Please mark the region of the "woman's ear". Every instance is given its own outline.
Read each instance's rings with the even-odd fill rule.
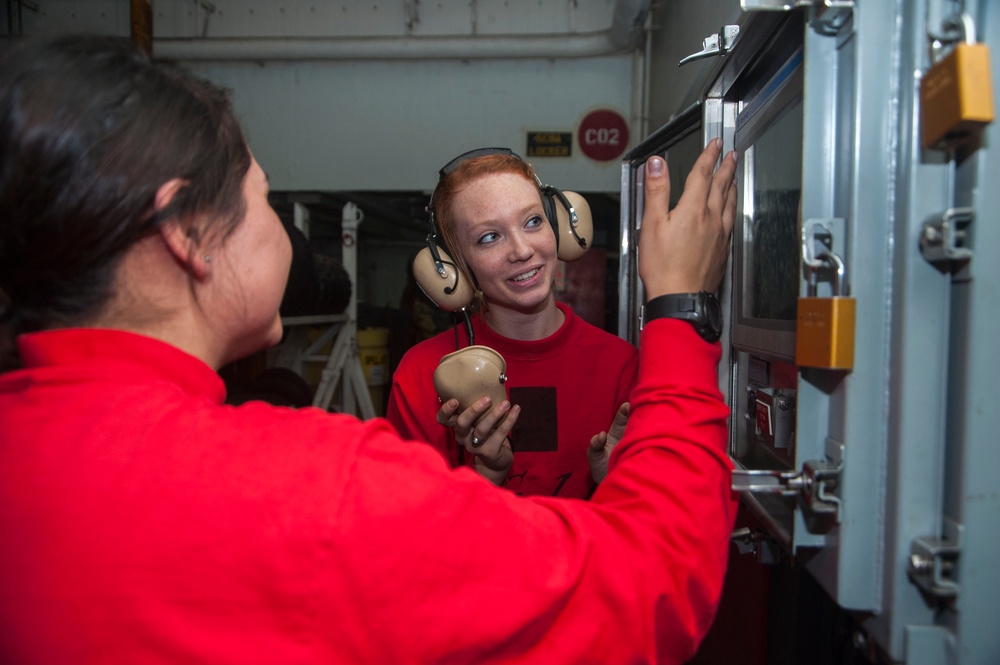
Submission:
[[[159,225],[159,232],[167,248],[178,263],[184,266],[197,278],[203,278],[209,274],[209,258],[202,247],[202,236],[189,219],[169,218]],[[188,184],[186,180],[175,178],[161,185],[156,194],[154,201],[154,206],[157,213],[165,209],[171,202],[176,194]]]

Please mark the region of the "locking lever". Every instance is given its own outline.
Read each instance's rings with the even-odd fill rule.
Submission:
[[[836,463],[825,460],[809,460],[804,463],[801,473],[791,470],[748,469],[737,469],[732,472],[731,489],[737,492],[759,492],[780,494],[784,496],[796,497],[813,513],[834,515],[838,523],[841,518],[841,500],[835,494],[842,469],[842,463]]]
[[[722,27],[719,33],[711,35],[703,40],[703,46],[701,51],[687,56],[679,61],[679,67],[693,61],[717,55],[723,55],[731,50],[739,33],[739,25],[727,25]]]

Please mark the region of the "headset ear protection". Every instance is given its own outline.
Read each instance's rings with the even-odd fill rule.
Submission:
[[[413,262],[414,277],[422,291],[439,307],[445,310],[455,312],[464,310],[471,304],[476,289],[463,278],[453,258],[438,243],[433,197],[427,206],[432,232],[427,238],[427,247],[420,251]],[[589,204],[580,194],[569,191],[564,192],[554,187],[542,184],[536,174],[536,182],[541,192],[545,215],[556,236],[558,259],[565,261],[578,260],[592,244],[593,234],[593,220]],[[519,155],[506,148],[482,148],[461,154],[439,170],[439,179],[449,174],[462,162],[475,157],[492,154],[509,155],[521,159]]]
[[[590,207],[582,195],[571,191],[562,191],[551,186],[542,186],[543,200],[546,216],[556,235],[558,258],[564,261],[575,261],[583,255],[592,243],[593,235],[593,222]]]
[[[421,249],[413,261],[412,267],[416,282],[423,292],[441,309],[452,312],[462,311],[472,303],[475,289],[462,276],[453,258],[442,248],[437,245],[435,233],[427,237],[427,247]]]

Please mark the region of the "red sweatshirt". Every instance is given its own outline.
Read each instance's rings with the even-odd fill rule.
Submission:
[[[590,502],[519,496],[496,488],[467,468],[452,470],[431,447],[402,442],[383,419],[365,421],[312,409],[293,410],[256,403],[226,407],[221,378],[197,359],[154,339],[117,331],[69,330],[32,334],[18,340],[25,369],[0,375],[0,663],[567,663],[681,663],[692,654],[712,619],[721,588],[735,506],[729,487],[730,465],[725,451],[727,410],[715,385],[719,348],[701,341],[686,322],[661,320],[649,324],[628,433],[612,459],[612,470]]]
[[[620,405],[626,401],[637,377],[638,353],[633,345],[582,320],[564,303],[556,303],[565,316],[564,324],[550,337],[535,341],[512,340],[495,333],[478,315],[472,318],[476,344],[488,346],[500,353],[506,361],[508,379],[505,385],[510,402],[522,408],[511,438],[515,459],[504,485],[518,494],[589,498],[595,487],[587,457],[591,437],[609,428]],[[410,349],[403,357],[394,375],[386,417],[404,438],[428,442],[446,456],[452,467],[474,462],[456,442],[453,429],[440,425],[436,419],[440,404],[433,385],[433,374],[443,356],[456,350],[455,332],[451,329]],[[469,345],[464,329],[459,332],[460,348]]]

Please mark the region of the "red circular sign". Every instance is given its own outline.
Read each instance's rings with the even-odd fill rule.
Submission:
[[[629,131],[627,121],[618,113],[611,110],[596,110],[587,114],[581,122],[577,132],[577,140],[583,154],[592,159],[599,161],[608,161],[618,158],[625,152],[629,139]]]

